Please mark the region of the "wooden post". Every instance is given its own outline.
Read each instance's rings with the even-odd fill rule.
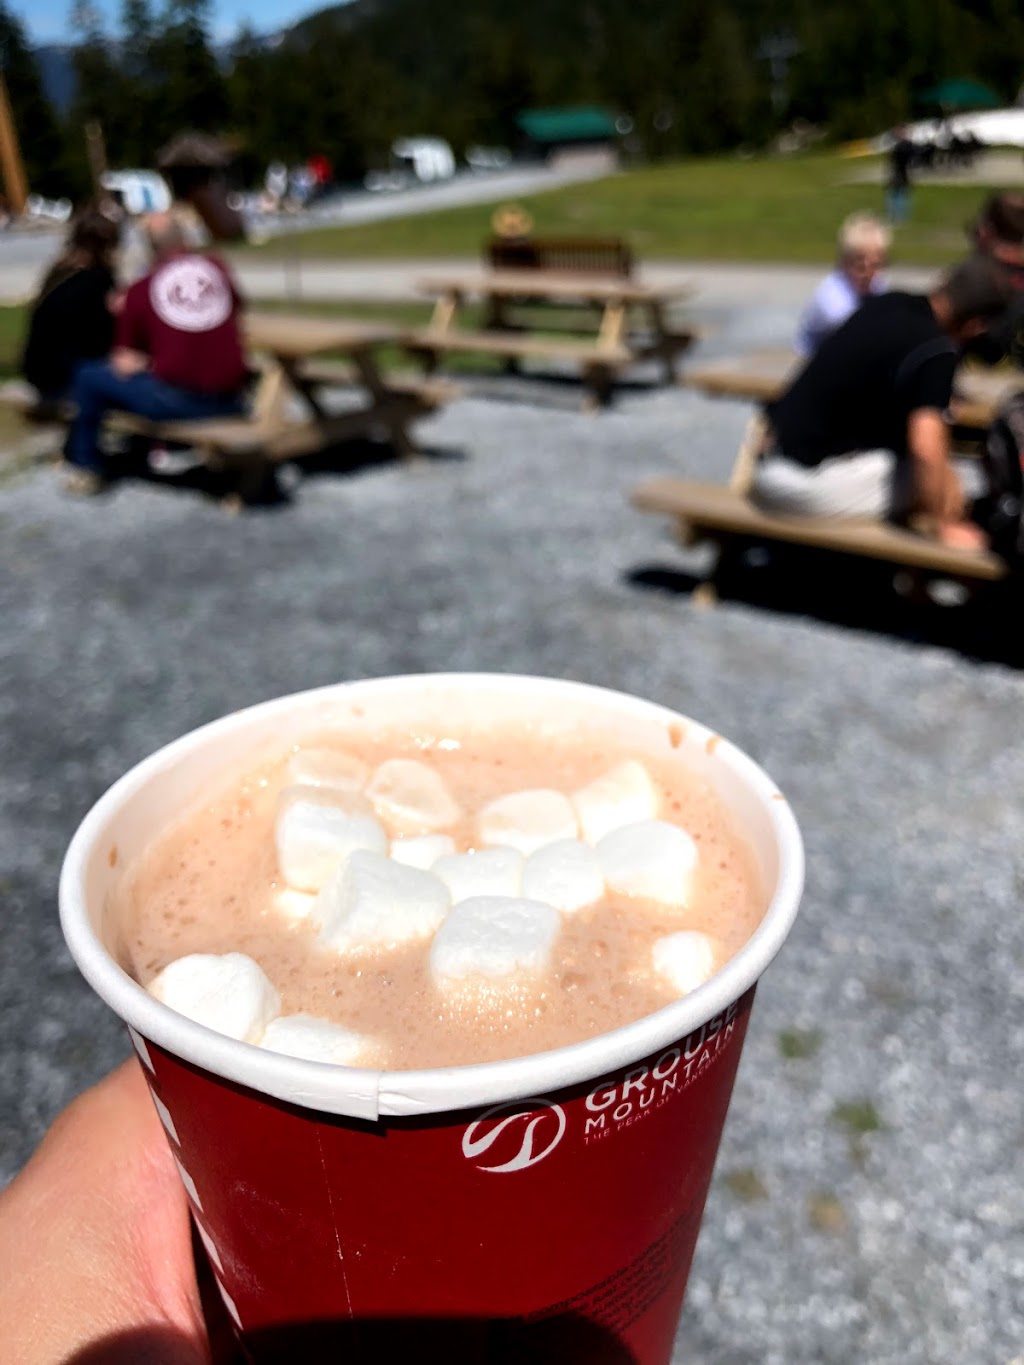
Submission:
[[[5,81],[0,72],[0,168],[10,211],[14,215],[20,215],[24,212],[28,194],[27,183]]]
[[[91,120],[85,124],[84,131],[85,135],[87,155],[94,188],[98,193],[102,188],[102,178],[108,168],[104,136],[101,124],[96,120]]]

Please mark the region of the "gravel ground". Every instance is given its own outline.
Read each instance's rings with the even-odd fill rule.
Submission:
[[[55,895],[60,858],[76,822],[110,781],[161,743],[237,706],[342,678],[413,670],[488,669],[570,676],[642,694],[697,716],[756,755],[789,794],[807,834],[810,878],[801,921],[760,991],[694,1269],[677,1358],[692,1365],[1009,1365],[1024,1348],[1024,1183],[1020,1081],[1023,923],[1020,913],[1024,744],[1010,722],[1024,689],[1019,672],[932,644],[898,611],[885,631],[863,628],[883,599],[864,587],[856,629],[801,612],[756,606],[757,590],[703,614],[672,588],[692,565],[657,522],[631,511],[625,493],[642,476],[669,471],[724,477],[746,412],[678,390],[635,389],[599,418],[575,412],[575,388],[522,383],[460,401],[423,428],[428,441],[448,454],[414,469],[387,463],[306,479],[291,506],[230,517],[203,495],[136,482],[85,505],[61,498],[54,471],[41,467],[0,487],[0,677],[0,838],[6,930],[0,950],[0,1181],[14,1173],[59,1107],[126,1053],[121,1029],[78,978],[59,937]],[[776,342],[792,316],[767,312],[745,319],[743,340]],[[790,594],[820,581],[826,561],[806,561],[781,585]],[[707,353],[734,345],[739,322],[723,315]]]

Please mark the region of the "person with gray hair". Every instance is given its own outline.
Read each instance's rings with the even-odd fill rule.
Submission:
[[[928,296],[895,291],[870,299],[824,342],[781,396],[766,408],[771,433],[755,474],[752,497],[765,510],[796,516],[905,520],[913,515],[945,543],[973,548],[985,544],[984,534],[966,518],[964,495],[951,458],[947,416],[959,346],[979,334],[1006,309],[1013,288],[996,262],[975,254],[953,269]]]
[[[835,269],[820,283],[801,317],[795,341],[795,351],[804,358],[812,355],[827,335],[836,330],[867,298],[884,292],[887,287],[883,275],[892,241],[892,230],[872,213],[859,212],[850,215],[843,221],[838,236],[838,257]]]
[[[115,345],[109,361],[81,366],[72,385],[77,412],[67,442],[67,458],[74,467],[68,490],[85,494],[103,490],[108,477],[99,442],[103,418],[110,409],[126,411],[154,421],[185,421],[239,414],[247,373],[239,323],[240,297],[224,262],[188,248],[181,225],[168,213],[151,215],[144,226],[153,252],[153,269],[128,289],[118,318]]]

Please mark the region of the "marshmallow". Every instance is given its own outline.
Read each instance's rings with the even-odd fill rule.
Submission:
[[[441,830],[454,824],[461,818],[462,812],[443,779],[435,770],[416,760],[392,759],[384,762],[375,771],[366,789],[379,817],[387,823],[395,835],[416,835]]]
[[[486,845],[508,845],[518,849],[527,856],[546,844],[578,836],[578,827],[574,810],[567,797],[555,790],[537,789],[514,793],[495,799],[480,810],[477,823],[480,839]]]
[[[437,983],[471,977],[506,979],[516,973],[537,972],[549,966],[553,945],[561,927],[561,914],[549,906],[527,899],[486,896],[466,900],[453,908],[436,934],[429,955],[431,973]]]
[[[289,886],[276,890],[273,897],[274,908],[288,919],[294,921],[300,921],[307,918],[316,898],[314,894],[295,890]]]
[[[455,842],[450,836],[438,834],[396,839],[391,842],[390,856],[393,860],[404,865],[428,871],[439,858],[455,853]]]
[[[523,855],[515,848],[497,846],[460,855],[442,857],[433,866],[432,870],[449,888],[453,904],[475,897],[488,896],[516,897],[520,894],[524,861]]]
[[[317,892],[335,870],[353,851],[364,850],[385,853],[388,847],[387,834],[360,797],[306,787],[291,787],[280,794],[275,834],[279,869],[286,882],[299,890]]]
[[[191,954],[176,960],[163,969],[147,988],[152,996],[177,1012],[230,1038],[248,1042],[258,1042],[268,1024],[279,1012],[281,1002],[277,991],[260,967],[253,959],[242,953],[221,954]]]
[[[370,1039],[342,1026],[314,1016],[300,1013],[278,1017],[268,1025],[261,1042],[261,1047],[296,1058],[339,1065],[360,1065],[373,1044]]]
[[[617,765],[595,780],[572,794],[572,800],[584,839],[592,846],[607,834],[625,825],[654,819],[658,816],[660,804],[658,793],[645,767],[635,759],[629,759]]]
[[[596,850],[607,885],[613,891],[678,907],[687,906],[698,861],[697,846],[689,835],[679,827],[663,821],[653,820],[627,825],[604,836],[597,844]]]
[[[549,844],[530,855],[525,864],[522,882],[522,894],[529,899],[546,903],[563,912],[574,912],[599,901],[605,893],[604,879],[596,852],[578,840],[568,839]]]
[[[289,758],[287,768],[290,783],[352,793],[361,791],[365,785],[370,773],[369,765],[357,757],[344,751],[326,748],[299,749]]]
[[[400,944],[430,937],[443,921],[450,905],[450,895],[444,883],[431,873],[402,865],[377,852],[354,852],[323,888],[310,913],[310,922],[317,926],[321,943],[341,952],[366,948],[391,948]]]
[[[712,976],[716,969],[716,941],[704,933],[693,931],[682,931],[657,939],[652,946],[652,961],[655,971],[664,977],[683,996],[696,989]]]

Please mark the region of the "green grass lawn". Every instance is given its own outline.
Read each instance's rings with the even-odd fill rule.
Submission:
[[[298,299],[253,302],[254,311],[332,317],[361,318],[387,321],[401,327],[426,325],[432,310],[431,303],[355,300],[320,301]],[[0,381],[16,376],[27,319],[28,308],[18,306],[0,306]],[[463,370],[476,372],[502,369],[500,357],[455,355],[447,358],[445,367],[447,371]],[[25,424],[11,407],[0,403],[0,444],[26,429]],[[408,369],[415,366],[408,354],[397,348],[382,348],[378,358],[384,367]],[[468,326],[475,326],[480,320],[477,305],[467,305],[464,315]]]
[[[701,159],[643,168],[597,181],[521,198],[534,218],[536,233],[615,234],[626,236],[643,259],[674,258],[826,263],[833,254],[836,229],[844,216],[857,209],[883,210],[881,186],[846,183],[853,167],[865,166],[830,154],[785,159]],[[378,258],[476,257],[488,232],[494,204],[460,208],[360,226],[324,228],[248,249],[270,256]],[[898,231],[895,256],[903,263],[945,264],[964,246],[963,226],[985,193],[975,187],[924,186],[915,187],[912,222]]]
[[[24,338],[28,309],[21,305],[0,306],[0,379],[9,378],[17,374],[19,359]]]
[[[8,379],[17,375],[28,310],[23,306],[0,306],[0,380]],[[30,429],[16,410],[7,404],[0,403],[0,450],[14,445],[24,437]],[[11,473],[7,463],[0,470],[0,482]]]

